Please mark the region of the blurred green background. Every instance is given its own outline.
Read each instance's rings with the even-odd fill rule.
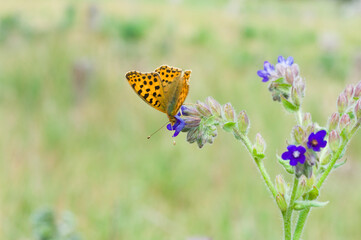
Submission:
[[[330,114],[336,110],[335,101],[345,85],[361,80],[361,3],[348,1],[270,1],[202,0],[108,1],[99,2],[79,1],[0,1],[0,239],[37,239],[31,219],[44,207],[53,209],[56,216],[69,210],[75,218],[74,226],[82,239],[187,239],[193,236],[207,236],[213,239],[282,239],[281,216],[265,187],[257,170],[242,144],[236,142],[233,136],[221,131],[214,144],[200,149],[186,142],[184,133],[177,137],[175,147],[170,132],[163,129],[150,140],[145,138],[166,121],[166,116],[146,105],[131,89],[124,76],[129,70],[152,71],[163,63],[192,71],[189,94],[186,102],[191,103],[212,96],[221,103],[231,102],[237,111],[246,110],[252,123],[250,138],[260,131],[267,143],[267,158],[265,163],[272,177],[281,172],[286,175],[273,156],[285,150],[286,141],[295,122],[293,116],[286,113],[279,104],[272,102],[267,87],[256,74],[266,59],[274,63],[279,55],[292,56],[299,65],[307,86],[304,107],[320,125],[325,125]],[[330,201],[326,208],[313,210],[305,230],[304,239],[361,239],[361,195],[359,186],[361,165],[361,133],[358,133],[349,147],[347,164],[330,176],[319,200]]]

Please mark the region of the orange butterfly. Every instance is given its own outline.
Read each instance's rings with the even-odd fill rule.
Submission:
[[[172,125],[177,121],[175,117],[186,98],[189,90],[189,81],[191,70],[182,71],[181,69],[164,65],[158,68],[153,72],[147,73],[143,73],[136,71],[131,71],[126,74],[126,77],[130,85],[139,96],[152,107],[164,113],[166,113]]]

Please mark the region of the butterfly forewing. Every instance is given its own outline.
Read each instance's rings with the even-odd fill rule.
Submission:
[[[165,93],[169,91],[169,87],[171,86],[173,82],[178,81],[175,79],[177,79],[181,76],[182,70],[178,68],[174,67],[166,66],[168,65],[163,65],[155,70],[159,75],[161,79],[162,83],[161,83],[163,88],[163,92],[165,92]]]
[[[130,85],[139,96],[146,102],[156,109],[162,112],[166,113],[166,107],[164,103],[164,96],[162,87],[161,83],[161,79],[158,73],[152,72],[154,73],[141,73],[137,71],[131,71],[126,74],[126,77]]]

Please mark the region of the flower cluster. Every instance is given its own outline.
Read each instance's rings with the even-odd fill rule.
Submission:
[[[338,112],[332,114],[329,120],[328,125],[330,131],[336,130],[340,134],[348,135],[351,129],[356,124],[360,124],[361,114],[361,81],[354,86],[352,85],[347,85],[343,92],[338,96],[337,104]]]
[[[321,130],[316,133],[312,132],[308,137],[307,142],[305,142],[301,145],[298,146],[294,145],[290,145],[287,147],[288,151],[284,152],[281,156],[283,160],[290,160],[289,164],[296,167],[296,174],[298,169],[298,164],[305,164],[307,159],[307,165],[311,167],[315,164],[314,159],[316,152],[320,152],[322,147],[323,149],[327,145],[327,141],[324,139],[327,133],[325,130]],[[307,171],[312,174],[312,168],[311,171]],[[303,145],[307,145],[307,151],[305,146]],[[300,127],[295,129],[300,130]],[[305,172],[300,172],[301,175]],[[299,132],[293,134],[299,134]]]
[[[249,128],[249,122],[247,114],[243,111],[236,117],[235,111],[231,104],[226,102],[223,106],[211,97],[208,97],[205,102],[198,101],[194,104],[191,104],[186,106],[182,105],[180,112],[175,117],[177,120],[174,125],[168,124],[167,129],[174,132],[173,137],[175,137],[181,132],[187,132],[187,140],[190,144],[196,142],[201,149],[206,143],[212,144],[215,138],[218,134],[217,130],[217,126],[221,126],[223,129],[231,131],[234,127],[235,128],[243,133],[247,132]]]
[[[278,56],[278,62],[274,67],[270,62],[266,61],[264,63],[264,69],[257,72],[258,76],[261,77],[263,82],[268,82],[270,80],[269,89],[272,95],[274,101],[281,101],[286,109],[287,110],[293,112],[297,110],[301,103],[304,96],[305,89],[305,85],[303,80],[300,74],[299,66],[293,62],[295,61],[291,56],[286,59],[282,56]]]

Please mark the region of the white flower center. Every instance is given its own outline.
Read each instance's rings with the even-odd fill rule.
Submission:
[[[294,150],[293,155],[294,158],[298,158],[300,156],[300,152],[299,151],[295,151]]]

